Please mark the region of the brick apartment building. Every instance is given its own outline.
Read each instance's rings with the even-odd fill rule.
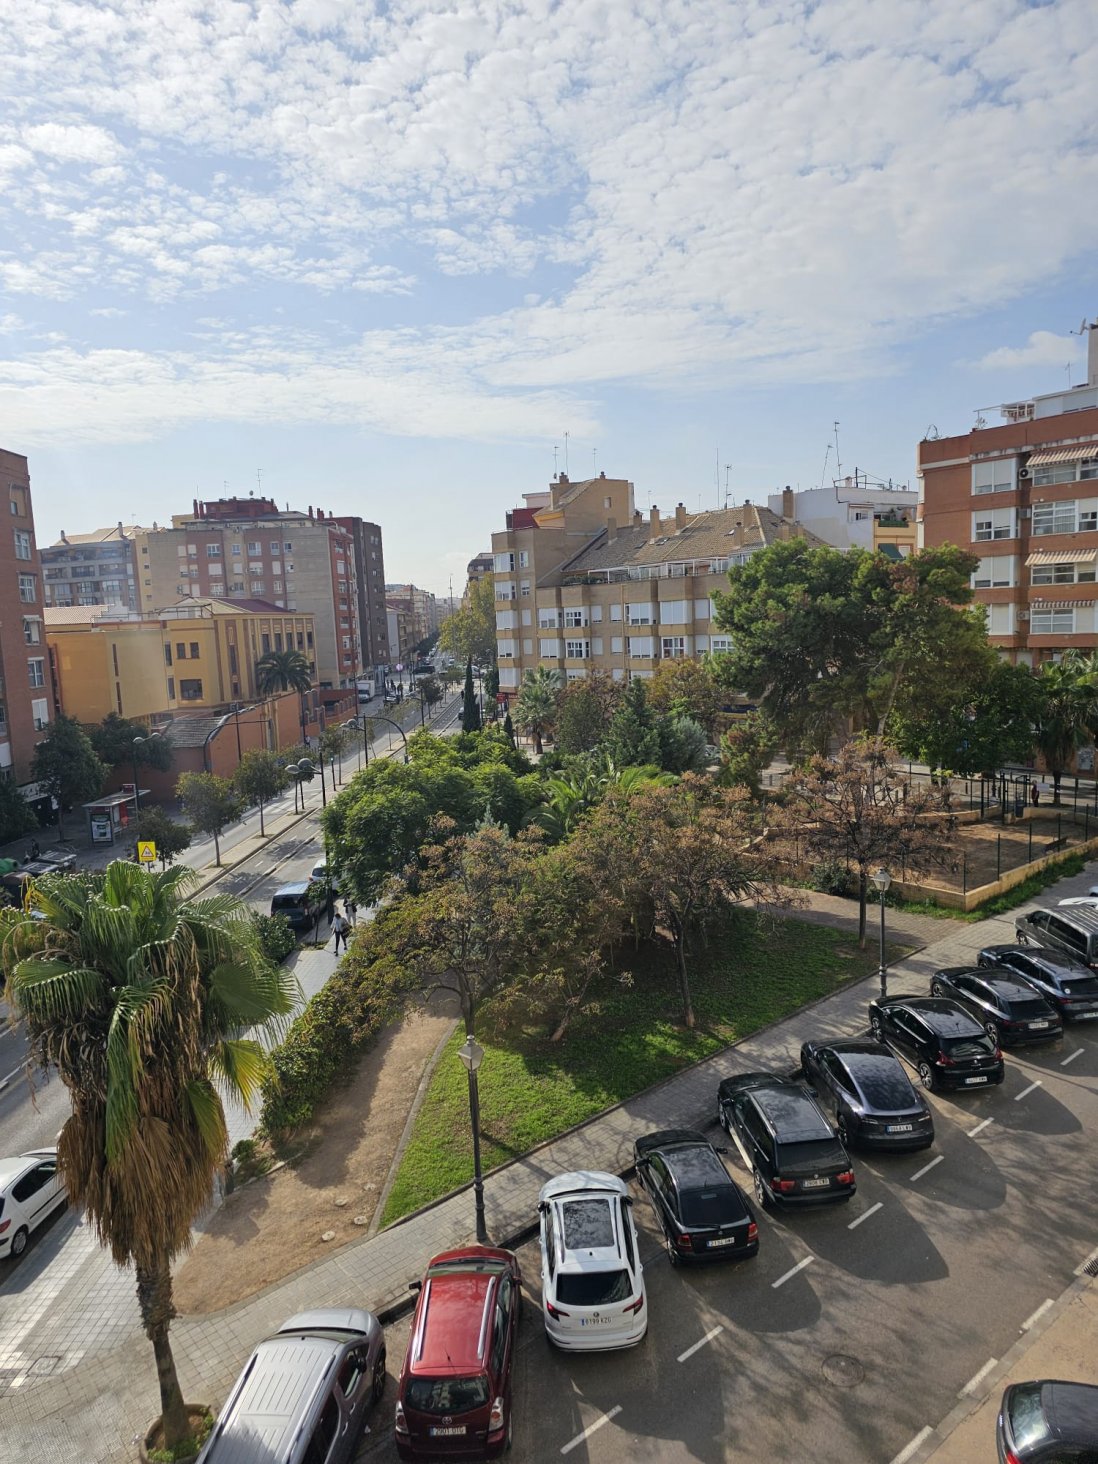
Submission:
[[[379,525],[352,516],[336,517],[335,522],[350,534],[353,547],[363,670],[368,674],[385,669],[394,658],[389,643],[382,532]]]
[[[1098,320],[1088,328],[1088,381],[1078,386],[1002,406],[1002,424],[978,426],[967,434],[921,441],[918,452],[920,545],[953,543],[981,556],[973,581],[977,599],[987,607],[989,637],[1012,662],[1036,665],[1069,649],[1091,650],[1098,645]]]
[[[32,802],[35,789],[30,783],[30,768],[36,744],[46,732],[52,719],[47,647],[43,627],[42,571],[35,535],[28,463],[24,456],[0,449],[0,483],[9,502],[8,530],[0,540],[0,776],[15,782]]]

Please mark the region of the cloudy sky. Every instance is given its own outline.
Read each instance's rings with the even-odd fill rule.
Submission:
[[[1081,379],[1080,319],[1098,314],[1098,7],[1090,0],[495,0],[240,0],[20,0],[0,8],[5,75],[0,134],[0,446],[29,456],[40,541],[121,519],[162,520],[200,498],[261,488],[282,503],[360,513],[383,523],[388,575],[443,592],[523,493],[544,487],[557,467],[633,478],[641,507],[757,500],[784,483],[815,486],[833,474],[836,419],[844,468],[910,481],[917,441],[933,422],[942,433],[967,430],[979,408]]]

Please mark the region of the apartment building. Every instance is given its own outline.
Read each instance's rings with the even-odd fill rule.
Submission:
[[[24,456],[0,449],[0,482],[9,501],[9,529],[0,539],[0,777],[15,781],[29,801],[36,801],[36,787],[28,782],[36,744],[46,732],[52,717],[43,620],[42,569],[36,542],[28,462]]]
[[[787,486],[781,493],[769,495],[768,505],[772,513],[800,523],[827,543],[840,549],[855,548],[882,552],[894,559],[904,557],[916,548],[918,491],[901,485],[871,479],[856,469],[854,474],[835,479],[830,486],[796,491]]]
[[[470,560],[467,566],[467,582],[464,597],[468,596],[470,587],[484,578],[492,576],[494,572],[494,558],[492,552],[488,550],[480,553]]]
[[[115,607],[90,606],[52,607],[45,609],[45,633],[60,710],[86,724],[96,724],[111,712],[136,720],[163,720],[183,713],[224,711],[232,706],[260,699],[254,665],[266,652],[298,649],[312,661],[316,652],[314,618],[256,600],[190,598],[155,612],[125,611]]]
[[[1034,665],[1071,649],[1092,650],[1098,641],[1098,320],[1088,328],[1088,380],[1079,386],[1003,405],[1000,422],[991,425],[981,414],[974,429],[962,435],[925,439],[918,445],[920,545],[956,544],[981,557],[972,581],[978,601],[986,605],[990,638],[1011,661]]]
[[[118,606],[131,610],[137,608],[137,575],[133,536],[138,531],[119,522],[115,527],[99,529],[90,533],[68,535],[63,531],[56,543],[41,549],[45,605]]]
[[[399,612],[408,647],[412,649],[439,629],[440,613],[435,595],[412,584],[387,584],[386,589],[386,603],[389,610]]]
[[[382,531],[379,525],[352,516],[336,517],[335,522],[350,534],[353,547],[362,661],[361,670],[368,680],[392,661],[389,643]]]
[[[526,505],[507,513],[506,529],[493,535],[497,636],[501,695],[514,695],[526,671],[542,663],[575,680],[598,670],[619,681],[651,676],[659,662],[728,649],[728,637],[711,629],[711,592],[727,587],[727,571],[759,549],[783,539],[800,536],[817,548],[823,541],[794,521],[752,504],[691,514],[681,502],[667,519],[653,505],[647,517],[635,508],[633,483],[604,476],[574,483],[561,473],[545,492],[524,495]]]
[[[281,610],[313,617],[318,685],[323,689],[352,687],[363,664],[359,620],[359,594],[352,534],[324,510],[280,511],[269,498],[231,498],[193,503],[191,514],[173,516],[171,527],[133,530],[139,589],[139,609],[150,613],[185,596],[259,599]]]

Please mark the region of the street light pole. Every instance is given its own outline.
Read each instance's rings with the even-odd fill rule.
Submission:
[[[891,877],[888,871],[882,867],[873,874],[872,879],[879,893],[880,899],[880,931],[879,964],[880,997],[887,997],[887,985],[885,907],[885,896],[891,883]]]
[[[479,1097],[477,1073],[483,1059],[484,1052],[471,1032],[467,1032],[465,1044],[458,1050],[459,1058],[467,1069],[469,1092],[469,1100],[473,1145],[474,1175],[474,1197],[476,1236],[478,1243],[487,1243],[483,1182],[481,1164],[479,1127]]]

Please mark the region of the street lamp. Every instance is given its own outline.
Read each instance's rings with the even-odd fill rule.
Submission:
[[[891,876],[887,870],[881,867],[871,877],[880,895],[880,934],[879,967],[880,993],[882,998],[887,996],[887,975],[885,945],[885,896],[892,882]]]
[[[352,718],[347,725],[355,730],[363,732],[362,756],[360,760],[360,767],[363,761],[368,767],[369,759],[369,720],[364,713],[360,718]]]
[[[469,1090],[469,1100],[473,1145],[474,1171],[474,1193],[476,1233],[477,1241],[482,1244],[487,1243],[487,1233],[485,1220],[484,1191],[481,1164],[479,1126],[479,1099],[477,1073],[483,1059],[484,1052],[470,1031],[466,1036],[466,1041],[458,1051],[458,1056],[467,1070]]]
[[[140,812],[138,778],[138,744],[145,744],[160,737],[161,733],[152,733],[149,737],[137,736],[133,738],[131,748],[134,795],[134,813],[136,819]]]

